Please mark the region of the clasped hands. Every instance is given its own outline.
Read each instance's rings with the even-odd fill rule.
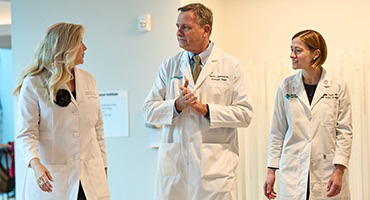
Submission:
[[[185,80],[185,82],[183,86],[180,86],[181,94],[176,100],[175,103],[176,110],[180,113],[183,110],[187,108],[191,108],[195,110],[198,113],[204,116],[205,115],[206,115],[208,111],[207,106],[206,104],[203,104],[198,101],[198,99],[193,92],[190,92],[189,88],[188,90],[188,85],[189,81],[187,80]]]

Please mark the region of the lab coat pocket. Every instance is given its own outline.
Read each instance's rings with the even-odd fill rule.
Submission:
[[[47,163],[53,163],[54,158],[60,155],[56,155],[54,154],[59,152],[54,150],[64,146],[63,141],[58,141],[58,145],[55,145],[55,140],[51,139],[45,139],[45,137],[43,138],[40,137],[39,142],[39,154],[42,159],[43,157],[44,162]],[[63,157],[62,159],[61,157],[57,164],[61,164],[66,163],[62,161]]]
[[[317,172],[316,181],[311,180],[311,186],[312,184],[311,193],[311,197],[317,199],[336,199],[334,198],[328,198],[327,195],[327,186],[330,179],[335,169],[335,168],[332,162],[333,162],[334,155],[332,154],[321,154],[321,158],[317,158],[319,169],[318,167]]]
[[[43,199],[46,200],[64,199],[68,199],[68,173],[67,166],[65,165],[45,165],[45,166],[49,171],[54,181],[52,183],[50,180],[51,185],[53,186],[52,191],[51,193],[45,192],[43,192]]]
[[[212,92],[209,93],[210,97],[212,103],[224,105],[229,105],[231,102],[232,95],[231,92],[232,91],[231,88],[230,84],[226,82],[220,82],[222,83],[216,82],[209,86],[209,88],[212,88]]]
[[[184,84],[182,83],[183,77],[179,75],[177,76],[175,76],[171,77],[169,85],[171,87],[170,90],[170,92],[171,90],[173,95],[174,93],[176,98],[177,97],[180,96],[181,92],[180,87],[181,86]],[[169,98],[174,98],[172,97],[171,96],[171,92],[167,93],[166,95],[166,99]]]
[[[323,189],[326,188],[327,185],[330,179],[330,178],[334,172],[335,171],[335,167],[333,163],[334,154],[323,154],[322,157],[321,170],[322,178],[321,182],[323,183]]]
[[[321,112],[320,116],[322,124],[334,124],[336,117],[337,112],[337,108],[338,100],[336,99],[324,99],[326,98],[322,99],[322,103],[320,103],[320,110],[322,110],[325,112]]]
[[[336,133],[336,126],[334,120],[331,121],[327,122],[323,122],[319,130],[320,130],[320,133],[325,134],[325,137],[322,137],[324,141],[322,142],[326,144],[330,144],[330,146],[335,147]]]
[[[298,168],[300,167],[300,159],[297,155],[289,154],[283,154],[281,158],[280,165],[280,170],[279,174],[280,178],[280,193],[281,197],[288,197],[293,199],[296,195],[297,191],[298,180],[301,180],[299,171],[300,172]]]
[[[214,84],[214,89],[216,93],[221,94],[225,93],[229,88],[230,90],[230,86],[229,83],[225,82],[223,83],[218,83]]]
[[[159,155],[158,169],[158,173],[163,176],[174,176],[178,175],[178,171],[180,154],[180,143],[161,143],[160,147],[159,148],[159,152],[158,157]]]
[[[238,160],[238,155],[230,150],[230,145],[228,144],[204,143],[202,146],[201,171],[202,184],[205,190],[213,191],[217,191],[224,192],[233,190],[235,186],[235,170],[237,166]]]
[[[100,106],[97,93],[94,91],[85,91],[85,97],[83,103],[82,102],[80,106],[79,104],[79,110],[87,111],[86,112],[86,118],[88,121],[90,125],[87,126],[91,126],[95,125],[99,115]]]
[[[85,162],[86,167],[88,170],[89,177],[92,184],[95,192],[99,200],[100,199],[109,198],[110,196],[106,174],[102,158],[94,158],[96,159],[92,159]]]

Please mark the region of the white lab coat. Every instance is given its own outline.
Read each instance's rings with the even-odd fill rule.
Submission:
[[[195,85],[192,78],[188,55],[186,51],[181,52],[163,62],[158,76],[143,106],[144,116],[148,123],[162,126],[162,134],[159,154],[155,196],[155,200],[236,200],[235,170],[238,162],[238,140],[237,127],[247,127],[251,121],[252,109],[247,91],[247,80],[240,62],[214,46],[209,58],[202,70]],[[180,95],[180,86],[184,84],[185,80],[189,80],[189,90],[194,92],[200,102],[209,105],[210,115],[210,120],[199,114],[190,108],[184,109],[179,116],[174,117],[174,102]]]
[[[302,78],[302,71],[295,75],[289,77],[284,80],[278,89],[272,124],[269,150],[268,157],[268,167],[279,168],[280,184],[280,200],[306,200],[308,174],[310,174],[310,200],[317,200],[331,199],[342,200],[349,200],[350,196],[348,182],[348,166],[350,157],[352,140],[352,129],[351,104],[347,84],[343,81],[337,78],[333,78],[327,75],[323,68],[322,74],[310,106],[303,83]],[[342,189],[340,194],[333,198],[328,198],[326,189],[330,178],[335,169],[334,163],[343,165],[347,168],[343,177]]]
[[[53,192],[49,193],[42,191],[37,184],[33,170],[29,168],[26,169],[24,193],[22,199],[29,200],[41,199],[66,200],[76,200],[79,186],[80,179],[87,199],[92,200],[106,200],[110,198],[107,180],[104,167],[107,168],[106,147],[105,142],[101,108],[95,78],[89,73],[76,67],[75,71],[76,91],[77,101],[72,97],[72,102],[66,107],[61,107],[57,104],[49,105],[42,96],[44,92],[41,83],[40,75],[34,76],[27,76],[24,80],[20,93],[18,106],[19,114],[18,118],[19,122],[18,136],[16,140],[18,147],[23,154],[28,167],[31,159],[36,157],[40,159],[41,163],[49,170],[54,180],[51,184],[53,185]],[[61,88],[70,91],[66,84]]]

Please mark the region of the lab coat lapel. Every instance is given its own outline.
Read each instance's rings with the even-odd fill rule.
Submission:
[[[302,75],[302,71],[301,71],[296,75],[294,85],[293,87],[295,87],[295,92],[298,96],[299,99],[304,106],[309,110],[311,110],[311,107],[309,103],[308,99],[303,83]]]
[[[209,58],[208,59],[206,63],[201,71],[196,83],[194,91],[198,89],[202,84],[207,77],[212,73],[217,63],[217,62],[220,57],[220,51],[214,46],[211,53]]]
[[[84,96],[84,92],[81,84],[82,82],[81,78],[79,69],[76,66],[75,71],[75,76],[74,74],[75,82],[76,99],[73,97],[72,92],[69,88],[67,84],[64,84],[62,87],[62,89],[65,89],[70,92],[71,97],[71,101],[78,109],[78,105],[83,101]]]
[[[83,82],[82,77],[80,73],[80,71],[76,66],[75,71],[75,87],[76,93],[77,105],[79,105],[84,99],[85,95],[85,91],[83,89],[83,85],[81,85]]]
[[[322,68],[322,73],[316,90],[314,96],[313,100],[311,104],[311,105],[312,110],[316,104],[317,104],[326,92],[329,87],[329,81],[325,79],[326,73],[327,72],[323,69]]]
[[[187,80],[189,81],[189,85],[188,88],[193,89],[195,84],[194,83],[191,72],[190,64],[189,60],[189,56],[188,56],[186,51],[184,51],[181,58],[180,65],[181,65],[180,70],[185,78],[184,83],[186,79]]]
[[[72,94],[72,93],[69,88],[67,84],[64,84],[61,88],[61,89],[65,89],[66,90],[70,93],[71,97],[71,103],[74,104],[75,107],[79,107],[77,105],[77,103]]]

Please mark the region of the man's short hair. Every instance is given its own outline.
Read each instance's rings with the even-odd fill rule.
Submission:
[[[198,23],[202,29],[206,24],[210,25],[210,33],[212,32],[213,18],[213,14],[211,10],[202,4],[198,3],[191,3],[193,4],[188,4],[182,7],[178,8],[178,11],[184,12],[187,11],[192,11],[195,16]]]

